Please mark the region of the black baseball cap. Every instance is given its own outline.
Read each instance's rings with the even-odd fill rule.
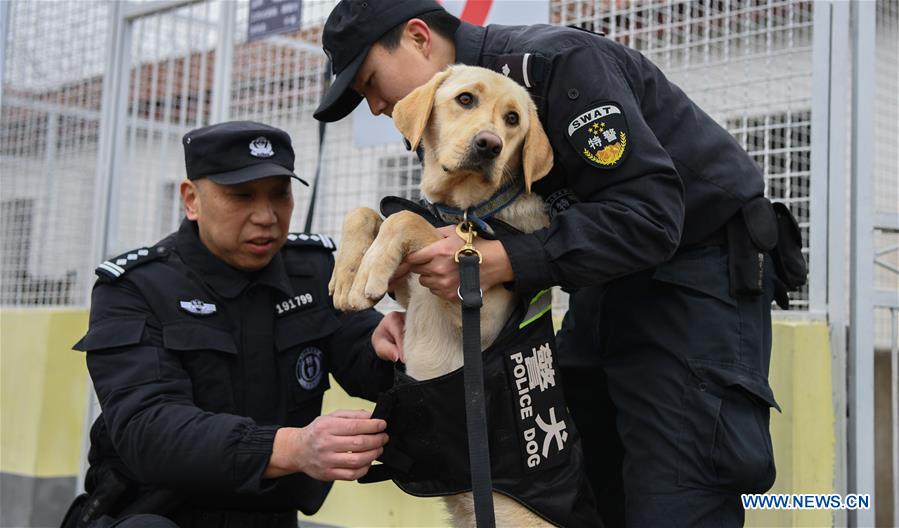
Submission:
[[[361,101],[363,97],[350,87],[353,82],[372,45],[384,35],[399,24],[423,14],[444,9],[436,0],[342,0],[329,15],[323,30],[322,41],[324,50],[332,62],[332,72],[336,77],[313,116],[320,121],[330,122],[339,120],[348,115]]]
[[[185,164],[188,180],[194,180],[205,177],[219,184],[232,185],[273,176],[289,176],[308,186],[308,184],[294,173],[294,152],[291,145],[291,138],[285,131],[260,123],[249,121],[233,121],[211,125],[193,130],[184,135],[182,140],[185,156]]]

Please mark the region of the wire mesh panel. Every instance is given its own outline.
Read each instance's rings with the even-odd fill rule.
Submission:
[[[93,279],[89,237],[93,216],[93,187],[97,161],[97,150],[108,13],[107,4],[97,0],[65,3],[17,1],[10,2],[2,104],[0,111],[0,244],[0,305],[84,305],[86,284]]]
[[[321,150],[318,196],[311,229],[339,239],[343,218],[349,210],[361,206],[376,207],[381,197],[390,194],[410,197],[417,196],[417,187],[420,180],[420,166],[416,158],[405,151],[400,143],[375,146],[357,146],[353,138],[352,118],[327,124],[324,145],[319,149],[319,123],[312,116],[320,101],[325,80],[330,76],[327,66],[327,59],[321,48],[321,30],[336,1],[304,2],[301,30],[251,42],[246,41],[248,2],[238,4],[232,80],[231,118],[256,120],[285,129],[291,136],[296,157],[296,174],[313,185]],[[294,231],[304,229],[312,190],[301,185],[293,185],[296,204],[291,226]],[[378,308],[388,310],[396,306],[387,298]]]
[[[180,139],[188,130],[209,124],[211,116],[212,83],[220,13],[217,2],[202,2],[137,18],[132,24],[124,128],[117,148],[122,149],[114,177],[113,196],[111,200],[109,254],[116,254],[138,246],[151,244],[176,229],[182,214],[178,183],[185,178],[184,158]]]
[[[554,23],[578,26],[602,33],[642,53],[655,63],[701,107],[730,132],[764,171],[767,196],[787,203],[798,219],[804,240],[808,241],[809,213],[811,83],[812,69],[811,55],[813,3],[805,1],[679,0],[650,1],[640,0],[559,0],[553,3],[552,18]],[[805,309],[808,305],[807,291],[794,295],[793,307]]]
[[[321,49],[321,29],[336,1],[304,2],[301,30],[254,42],[246,43],[248,1],[239,4],[233,69],[231,115],[233,119],[250,119],[264,122],[286,129],[291,135],[296,156],[296,173],[312,184],[319,159],[319,125],[312,115],[320,100],[324,81],[331,73],[327,71],[326,58]],[[415,193],[420,175],[417,160],[403,149],[401,144],[359,147],[353,141],[352,118],[327,125],[322,157],[319,191],[312,228],[338,238],[344,215],[353,207],[364,206],[375,207],[382,196],[389,194],[409,196]],[[302,229],[306,219],[311,191],[305,187],[295,186],[296,205],[292,226],[296,230]]]
[[[765,171],[768,196],[788,203],[799,219],[806,241],[808,237],[809,203],[812,2],[674,1],[614,1],[556,0],[551,3],[551,21],[557,24],[573,24],[604,33],[646,54],[722,125],[729,129]],[[245,43],[247,2],[239,6],[232,92],[232,118],[263,120],[289,130],[293,138],[299,173],[311,180],[318,160],[318,125],[311,115],[319,100],[325,64],[320,48],[320,30],[334,2],[305,2],[302,30],[257,42]],[[320,192],[313,227],[337,237],[343,216],[350,208],[362,205],[374,206],[382,195],[416,196],[420,169],[418,162],[398,144],[359,148],[353,143],[352,118],[328,125],[323,157]],[[299,188],[294,219],[295,230],[305,218],[310,192]],[[796,307],[807,307],[807,294],[803,292],[793,301]],[[566,307],[563,294],[557,303],[557,313]]]

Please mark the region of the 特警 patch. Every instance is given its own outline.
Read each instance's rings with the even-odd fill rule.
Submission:
[[[570,120],[567,130],[567,136],[573,147],[583,159],[595,167],[603,169],[613,169],[622,163],[630,149],[629,143],[630,139],[625,116],[619,105],[613,102],[608,102],[589,107],[587,110],[576,113]]]

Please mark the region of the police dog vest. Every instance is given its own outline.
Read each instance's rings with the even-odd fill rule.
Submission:
[[[568,413],[555,360],[555,343],[550,309],[551,297],[549,290],[540,293],[526,306],[520,306],[493,344],[483,352],[486,406],[493,489],[515,500],[549,522],[561,526],[601,526],[583,467],[584,462],[578,433]],[[360,482],[373,482],[391,479],[406,493],[423,497],[446,496],[471,490],[463,376],[461,368],[437,378],[418,382],[397,369],[394,387],[379,397],[372,417],[385,419],[390,440],[379,461]]]

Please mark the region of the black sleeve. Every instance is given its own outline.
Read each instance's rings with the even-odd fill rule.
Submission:
[[[192,384],[178,357],[163,347],[160,324],[137,289],[124,279],[113,283],[98,283],[93,290],[89,332],[74,348],[87,351],[87,365],[100,402],[103,418],[112,443],[123,462],[141,482],[175,488],[189,488],[196,491],[226,491],[242,493],[259,493],[272,484],[261,477],[269,463],[277,426],[256,426],[252,419],[228,414],[214,414],[198,408],[192,400]]]
[[[340,329],[331,337],[329,346],[332,374],[344,390],[352,396],[361,397],[370,401],[375,401],[379,393],[391,387],[393,376],[393,364],[377,357],[371,342],[371,335],[383,316],[373,308],[356,313],[337,313],[342,325]]]
[[[555,171],[560,171],[580,199],[579,203],[554,217],[549,227],[533,233],[502,238],[502,242],[509,256],[515,277],[514,288],[519,291],[533,291],[553,285],[576,287],[599,285],[618,277],[656,265],[670,258],[679,243],[684,214],[683,185],[671,159],[643,118],[640,101],[648,88],[640,82],[637,64],[629,64],[626,53],[616,57],[601,47],[610,45],[591,43],[570,48],[555,58],[546,95],[548,104],[544,124],[554,150]],[[603,107],[621,110],[607,121],[617,124],[617,132],[626,131],[626,145],[619,161],[602,165],[590,151],[585,127],[573,129],[574,121],[587,113]],[[585,119],[579,125],[594,124]]]

